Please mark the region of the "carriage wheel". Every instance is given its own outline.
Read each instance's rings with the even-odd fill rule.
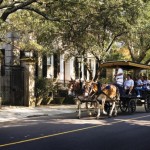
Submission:
[[[127,104],[127,102],[125,101],[120,100],[119,103],[119,107],[122,112],[126,112],[128,107]]]
[[[149,114],[150,110],[150,95],[148,95],[145,100],[145,108],[146,112],[148,112]]]
[[[128,112],[130,113],[134,113],[136,110],[136,103],[134,99],[131,99],[128,104]]]

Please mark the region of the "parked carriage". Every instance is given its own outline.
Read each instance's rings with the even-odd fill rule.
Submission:
[[[86,110],[88,110],[88,112],[92,112],[97,114],[96,116],[97,120],[100,116],[100,110],[102,103],[103,100],[98,98],[99,95],[101,95],[105,96],[108,100],[105,99],[104,106],[105,109],[111,118],[113,111],[115,112],[114,115],[117,115],[117,111],[118,107],[122,112],[127,112],[127,111],[131,114],[135,112],[136,111],[136,107],[140,105],[144,105],[145,106],[145,110],[146,112],[150,112],[150,92],[149,90],[143,91],[141,97],[137,97],[136,93],[134,93],[131,95],[125,95],[127,94],[120,95],[120,100],[118,100],[117,95],[117,90],[112,83],[110,83],[103,88],[100,93],[96,92],[91,95],[87,96],[78,96],[77,94],[76,98],[78,111],[78,118],[81,118],[81,114],[82,110],[81,106],[84,102],[86,106]],[[124,70],[128,72],[132,70],[135,72],[135,71],[148,70],[150,69],[150,66],[132,62],[130,61],[117,61],[113,62],[108,62],[100,64],[100,67],[103,68],[115,68],[118,66],[119,66]],[[111,94],[110,96],[110,92],[104,92],[110,90],[110,88],[114,88],[114,93],[115,91],[114,98]],[[89,104],[94,106],[94,108],[90,109],[88,105]],[[77,88],[81,93],[81,90],[79,87]],[[74,85],[74,87],[78,87],[77,86]]]

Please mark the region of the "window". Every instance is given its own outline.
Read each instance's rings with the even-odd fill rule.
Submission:
[[[51,65],[51,56],[49,57],[47,57],[47,65]]]

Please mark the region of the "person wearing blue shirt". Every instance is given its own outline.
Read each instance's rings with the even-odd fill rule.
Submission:
[[[136,86],[135,89],[137,93],[137,97],[141,97],[141,91],[143,88],[143,77],[139,76],[138,80],[136,81],[134,82],[136,82]]]

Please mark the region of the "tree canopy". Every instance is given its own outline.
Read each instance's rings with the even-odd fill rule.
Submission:
[[[20,36],[19,46],[22,48],[26,45],[30,45],[38,49],[52,52],[57,49],[58,53],[66,53],[68,57],[77,56],[85,56],[86,53],[90,53],[96,58],[98,62],[101,62],[113,59],[124,59],[122,55],[120,55],[119,47],[120,43],[124,43],[121,46],[128,49],[130,53],[130,59],[136,62],[140,62],[148,64],[150,60],[149,57],[150,41],[149,36],[149,14],[150,16],[149,7],[149,0],[117,0],[92,0],[94,1],[86,0],[39,0],[19,0],[0,0],[0,4],[1,34],[10,31],[15,31],[19,32]],[[33,41],[31,43],[31,36]]]

